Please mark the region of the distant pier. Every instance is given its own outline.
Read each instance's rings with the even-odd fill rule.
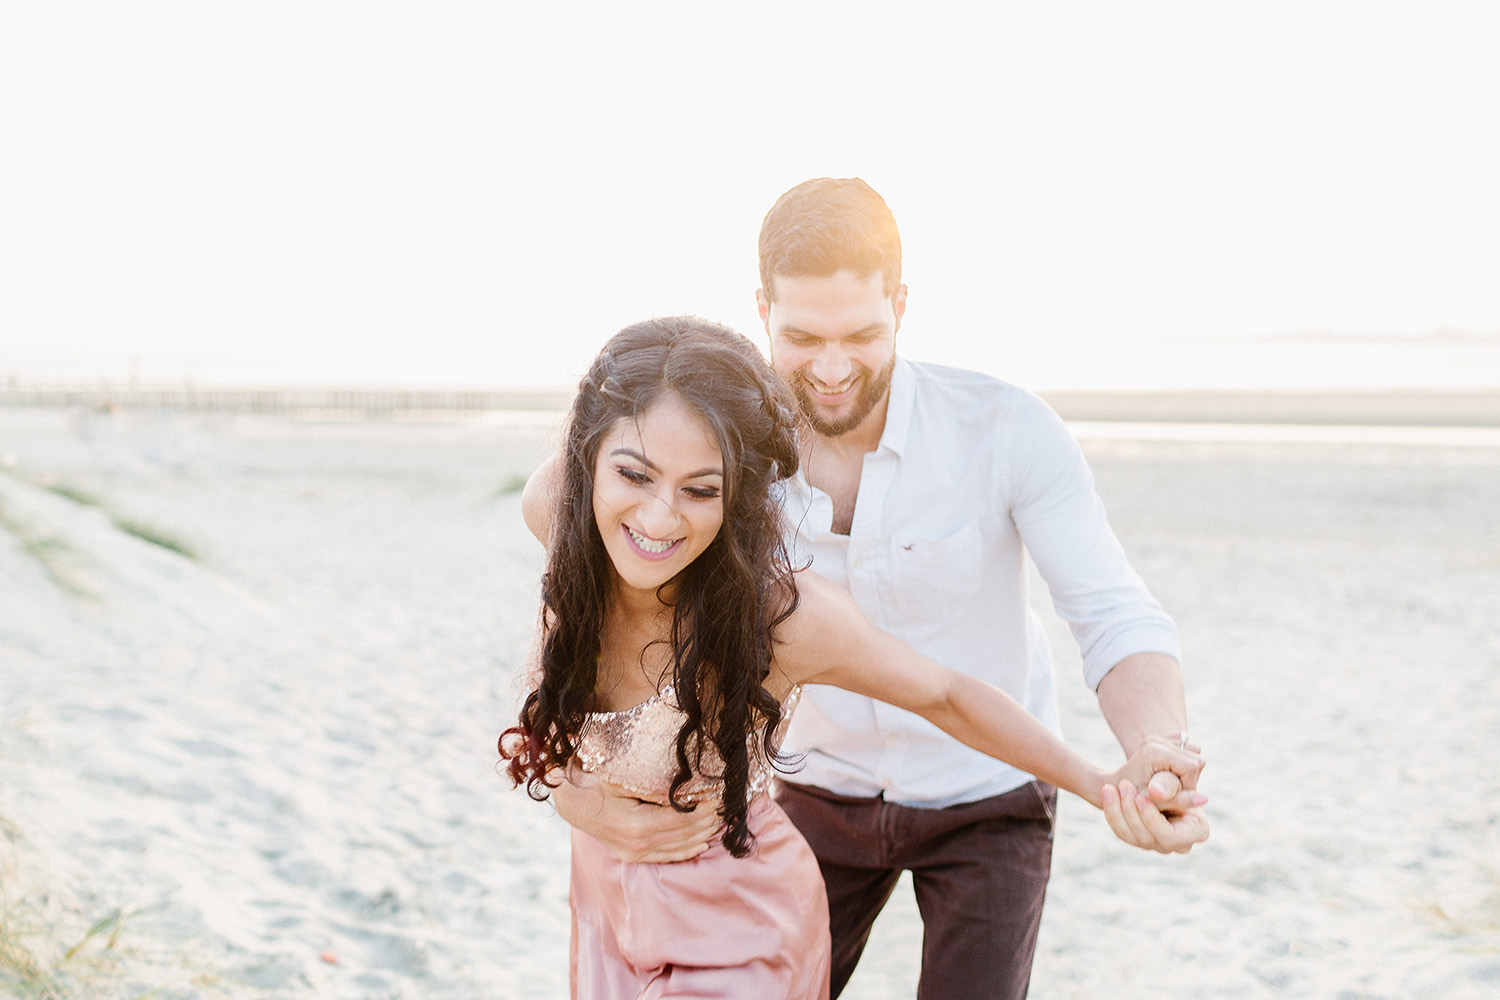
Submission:
[[[14,379],[0,383],[0,407],[260,414],[330,419],[399,419],[502,412],[565,412],[574,393],[568,388],[448,388],[299,386],[241,387],[95,382],[25,382]],[[1469,427],[1500,427],[1500,390],[1442,391],[1271,390],[1052,391],[1041,394],[1068,421],[1117,422]]]
[[[0,384],[0,408],[73,408],[95,410],[166,410],[182,412],[320,416],[331,418],[398,418],[404,415],[437,414],[475,414],[500,411],[564,411],[570,405],[573,393],[565,389],[541,389],[322,387],[208,387],[189,385],[152,385],[71,383],[31,384]]]

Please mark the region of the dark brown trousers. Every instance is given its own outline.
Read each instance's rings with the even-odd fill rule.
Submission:
[[[874,922],[903,870],[910,870],[924,933],[918,1000],[960,1000],[966,998],[1020,1000],[1026,996],[1050,866],[1057,789],[1036,781],[999,796],[941,809],[915,808],[868,798],[840,796],[819,788],[780,782],[776,797],[816,853],[827,888],[832,933],[832,997],[838,997],[854,970]]]

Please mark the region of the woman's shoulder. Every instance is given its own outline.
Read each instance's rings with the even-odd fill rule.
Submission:
[[[809,569],[797,570],[793,576],[798,596],[796,607],[777,631],[776,660],[788,676],[798,683],[810,671],[816,671],[824,659],[841,644],[847,641],[859,626],[869,624],[849,594],[839,586]]]
[[[800,630],[825,624],[852,605],[852,599],[845,590],[811,569],[803,568],[793,572],[792,579],[797,591],[797,604],[787,622]]]

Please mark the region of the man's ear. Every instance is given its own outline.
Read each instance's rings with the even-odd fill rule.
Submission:
[[[897,291],[893,297],[893,309],[898,329],[904,313],[907,302],[907,287],[904,283],[899,285]]]
[[[769,310],[769,301],[764,289],[758,288],[755,293],[758,313],[760,318],[763,323],[768,324]]]

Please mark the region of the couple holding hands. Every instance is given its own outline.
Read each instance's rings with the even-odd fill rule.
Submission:
[[[530,479],[522,503],[528,525],[547,547],[539,654],[518,723],[500,737],[507,773],[536,797],[550,796],[572,828],[572,988],[574,997],[829,998],[842,990],[901,871],[910,870],[923,925],[922,997],[1025,996],[1050,864],[1058,788],[1096,805],[1122,841],[1164,853],[1185,852],[1209,835],[1197,782],[1204,761],[1187,731],[1176,628],[1129,564],[1107,521],[1083,455],[1056,415],[1033,394],[983,374],[907,361],[894,350],[906,302],[898,227],[883,199],[861,180],[812,179],[785,193],[761,226],[759,312],[769,337],[770,365],[744,336],[696,317],[659,318],[625,328],[605,345],[579,386],[560,451]],[[1026,603],[1028,553],[1082,649],[1084,675],[1129,760],[1114,771],[1098,770],[1060,741],[1052,664],[1042,625]]]

